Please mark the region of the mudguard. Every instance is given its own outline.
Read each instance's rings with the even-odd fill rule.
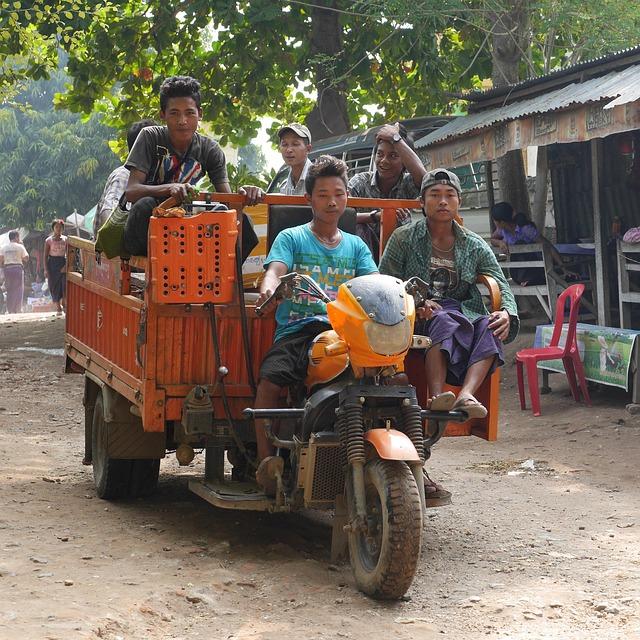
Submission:
[[[365,434],[364,439],[372,445],[381,459],[388,460],[399,460],[409,462],[419,462],[420,459],[414,446],[410,439],[403,433],[397,430],[391,429],[378,428],[369,430]]]

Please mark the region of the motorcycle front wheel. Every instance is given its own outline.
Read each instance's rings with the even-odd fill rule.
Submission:
[[[367,522],[366,530],[354,529],[348,533],[348,540],[350,559],[357,587],[366,594],[378,599],[397,599],[402,597],[410,587],[415,574],[420,554],[422,527],[422,510],[418,489],[410,469],[404,462],[376,459],[368,462],[364,467]],[[346,483],[346,495],[350,521],[354,521],[356,511],[351,474],[349,469],[349,479]]]

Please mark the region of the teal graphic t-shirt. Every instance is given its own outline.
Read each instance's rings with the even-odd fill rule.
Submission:
[[[342,232],[342,239],[336,247],[330,248],[325,246],[315,237],[308,224],[283,230],[277,235],[264,265],[265,270],[271,262],[281,262],[287,265],[288,272],[294,272],[311,276],[332,300],[336,297],[339,286],[352,278],[377,272],[377,267],[367,246],[360,238],[352,234]],[[281,302],[276,311],[277,327],[275,337],[276,341],[299,330],[305,323],[316,321],[329,322],[326,313],[326,305],[320,301],[303,293],[296,293],[293,298]]]

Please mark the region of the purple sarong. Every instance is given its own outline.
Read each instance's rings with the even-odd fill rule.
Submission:
[[[416,322],[414,332],[418,334],[430,336],[434,346],[439,345],[440,349],[444,352],[448,362],[447,383],[458,386],[462,385],[468,369],[474,363],[490,357],[494,357],[489,375],[498,367],[504,365],[502,342],[493,335],[492,331],[488,328],[489,320],[488,316],[481,317],[472,322],[462,313],[460,303],[452,299],[445,299],[438,302],[442,307],[442,311],[436,311],[430,320],[420,320]]]
[[[7,293],[7,313],[21,313],[22,307],[24,292],[24,273],[23,266],[18,264],[4,265],[5,285]]]

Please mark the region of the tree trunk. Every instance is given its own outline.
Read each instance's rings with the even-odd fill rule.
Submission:
[[[492,57],[492,79],[494,88],[518,82],[520,64],[524,59],[529,46],[529,0],[514,0],[508,12],[493,14]],[[499,186],[502,200],[511,203],[515,210],[530,216],[530,204],[526,181],[522,150],[515,150],[496,160]]]
[[[314,66],[315,84],[317,92],[317,103],[306,119],[306,123],[310,130],[313,141],[349,132],[351,129],[343,83],[335,81],[335,66],[337,58],[342,52],[342,27],[339,13],[315,5],[312,11],[311,56],[317,58]],[[335,8],[338,0],[324,0],[325,6]]]

